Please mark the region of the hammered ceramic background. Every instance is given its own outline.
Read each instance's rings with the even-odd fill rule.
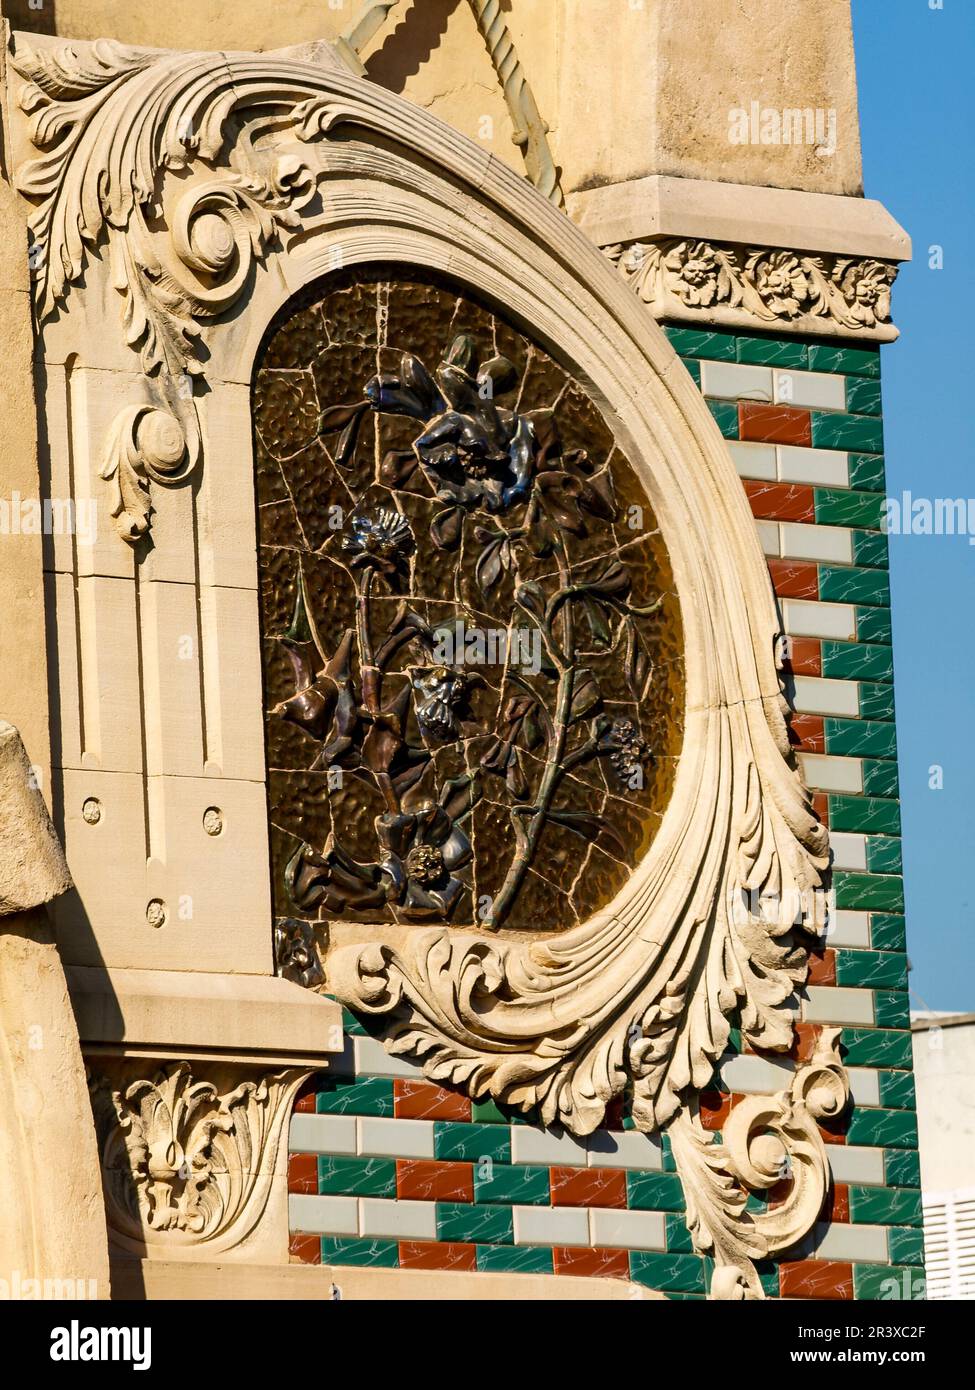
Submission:
[[[256,373],[253,399],[275,913],[281,918],[479,922],[519,931],[558,930],[585,919],[614,896],[651,843],[668,799],[681,737],[683,670],[678,606],[666,552],[643,488],[593,403],[564,370],[506,321],[445,284],[398,275],[335,280],[296,303],[272,326]],[[514,466],[487,442],[502,437],[528,441]],[[383,668],[372,691],[362,692],[363,642],[371,663]],[[567,659],[562,670],[540,637],[544,623]]]

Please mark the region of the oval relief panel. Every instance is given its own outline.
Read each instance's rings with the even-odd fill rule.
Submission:
[[[586,920],[620,891],[654,839],[669,797],[682,733],[684,682],[680,617],[668,556],[644,490],[599,411],[570,373],[503,317],[444,281],[391,268],[324,281],[291,305],[270,328],[256,372],[253,400],[274,901],[277,919],[467,926],[519,935],[563,930]]]

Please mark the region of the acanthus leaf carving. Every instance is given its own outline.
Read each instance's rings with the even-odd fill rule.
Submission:
[[[687,1221],[696,1249],[715,1260],[710,1296],[715,1299],[763,1299],[765,1295],[754,1262],[786,1252],[808,1236],[821,1213],[831,1182],[827,1149],[819,1130],[819,1121],[839,1118],[849,1101],[849,1079],[839,1059],[839,1029],[823,1029],[813,1057],[796,1070],[789,1088],[777,1094],[746,1096],[735,1105],[723,1127],[722,1142],[716,1144],[692,1111],[683,1111],[668,1130],[686,1201]],[[749,1193],[766,1193],[774,1186],[784,1191],[781,1199],[766,1210],[752,1213],[745,1209]]]
[[[190,1064],[178,1062],[149,1077],[90,1071],[89,1086],[100,1148],[107,1216],[112,1242],[133,1253],[160,1252],[204,1245],[215,1255],[241,1243],[259,1221],[269,1199],[278,1153],[294,1097],[308,1071],[294,1070],[242,1082],[194,1079]]]

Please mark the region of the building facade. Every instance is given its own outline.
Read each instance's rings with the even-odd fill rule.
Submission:
[[[260,1297],[874,1299],[922,1297],[923,1253],[897,792],[880,372],[905,234],[862,190],[849,7],[786,0],[394,1],[237,8],[233,31],[201,8],[89,5],[6,6],[2,207],[7,529],[0,555],[10,654],[2,672],[3,968],[5,1151],[17,1179],[3,1208],[2,1264],[14,1279],[89,1281],[99,1297]]]

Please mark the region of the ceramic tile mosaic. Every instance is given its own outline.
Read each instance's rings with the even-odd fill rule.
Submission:
[[[837,1023],[856,1101],[838,1123],[825,1130],[836,1184],[816,1229],[802,1246],[758,1269],[768,1296],[811,1299],[917,1298],[923,1285],[919,1172],[909,1029],[886,543],[879,529],[884,482],[879,351],[872,347],[675,327],[665,330],[704,394],[718,427],[729,442],[767,552],[770,575],[793,646],[791,674],[798,711],[791,737],[818,789],[813,805],[835,833],[837,907],[812,962],[796,1043],[787,1058],[743,1051],[737,1030],[701,1103],[702,1120],[715,1136],[744,1096],[775,1089],[813,1052],[820,1028]],[[627,1278],[676,1299],[705,1297],[712,1264],[695,1251],[684,1219],[684,1197],[667,1139],[634,1130],[626,1097],[583,1143],[544,1130],[488,1100],[472,1103],[377,1048],[361,1021],[345,1015],[354,1043],[341,1070],[313,1080],[297,1103],[291,1136],[293,1259],[316,1263]]]

